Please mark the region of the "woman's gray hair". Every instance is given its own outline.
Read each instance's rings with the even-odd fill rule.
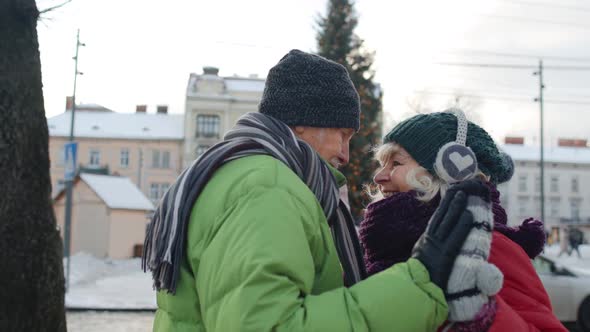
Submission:
[[[435,175],[431,174],[423,167],[420,166],[410,170],[406,175],[406,181],[410,187],[418,193],[417,199],[424,202],[428,202],[434,198],[440,193],[442,198],[448,188],[448,184],[443,181]],[[374,149],[374,159],[380,162],[381,165],[386,165],[392,160],[394,155],[400,150],[400,145],[393,142],[383,144]],[[365,186],[367,193],[371,197],[373,202],[383,199],[383,194],[378,190],[369,186]],[[490,179],[484,174],[480,172],[476,175],[486,181]],[[382,166],[376,173],[383,167]]]

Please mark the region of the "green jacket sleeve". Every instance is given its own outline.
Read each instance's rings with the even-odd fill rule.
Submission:
[[[199,270],[196,282],[204,325],[210,331],[433,331],[446,319],[447,309],[442,291],[429,281],[428,273],[421,263],[412,259],[373,276],[349,288],[340,287],[317,295],[310,295],[316,273],[316,261],[322,258],[317,254],[327,242],[323,240],[318,223],[306,207],[292,194],[281,188],[271,188],[259,186],[250,191],[229,208],[200,258]]]

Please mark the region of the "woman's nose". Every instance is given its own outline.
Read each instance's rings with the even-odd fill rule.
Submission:
[[[374,177],[374,179],[373,179],[376,184],[381,184],[385,182],[389,181],[389,177],[390,177],[389,173],[386,168],[382,168]]]

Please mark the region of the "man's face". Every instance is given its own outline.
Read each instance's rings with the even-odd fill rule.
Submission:
[[[349,142],[355,132],[352,128],[323,128],[298,126],[294,128],[294,130],[297,136],[305,141],[312,146],[313,149],[317,151],[320,156],[336,168],[349,162]]]

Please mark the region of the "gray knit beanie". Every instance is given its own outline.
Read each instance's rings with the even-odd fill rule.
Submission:
[[[334,128],[351,128],[358,130],[360,126],[360,105],[359,96],[353,84],[345,67],[337,63],[319,56],[303,52],[299,50],[291,50],[268,73],[262,98],[258,108],[260,112],[280,120],[290,126],[304,126]]]

